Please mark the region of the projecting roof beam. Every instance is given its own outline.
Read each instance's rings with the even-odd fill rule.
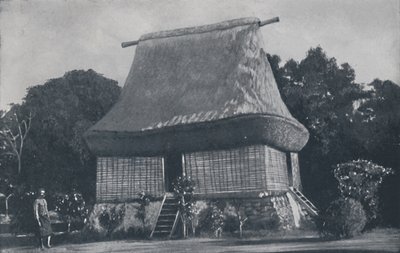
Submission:
[[[269,24],[275,23],[280,21],[279,18],[280,17],[274,17],[274,18],[262,21],[259,22],[259,26],[261,27]]]
[[[262,21],[259,21],[258,24],[261,27],[266,25],[271,24],[278,22],[279,22],[279,17],[274,17],[274,18]],[[136,40],[134,41],[122,42],[121,45],[122,48],[124,48],[136,45],[138,44],[140,40]]]

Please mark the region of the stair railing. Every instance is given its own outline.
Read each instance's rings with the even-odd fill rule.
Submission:
[[[169,237],[170,238],[172,237],[176,229],[178,221],[179,221],[180,211],[178,210],[176,215],[175,218],[172,229],[171,230]]]
[[[318,209],[313,205],[311,201],[310,201],[299,191],[295,188],[293,187],[289,187],[290,191],[295,197],[310,213],[315,216],[318,216]]]
[[[159,211],[157,215],[157,217],[152,229],[152,231],[150,235],[150,237],[151,239],[153,235],[157,225],[158,221],[160,215],[165,202],[166,198],[167,195],[165,194],[162,201]]]

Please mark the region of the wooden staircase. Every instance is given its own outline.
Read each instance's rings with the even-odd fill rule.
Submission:
[[[178,221],[179,216],[178,201],[175,197],[165,195],[163,199],[159,213],[157,219],[157,221],[150,235],[150,238],[171,238],[175,231]]]
[[[318,216],[318,210],[300,191],[293,187],[289,187],[290,191],[297,201],[313,216]]]

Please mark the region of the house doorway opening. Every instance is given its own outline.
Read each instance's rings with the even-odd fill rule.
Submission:
[[[164,166],[164,170],[165,188],[166,192],[173,192],[173,183],[179,178],[177,177],[182,177],[183,173],[182,162],[182,155],[179,153],[170,153],[165,156]]]

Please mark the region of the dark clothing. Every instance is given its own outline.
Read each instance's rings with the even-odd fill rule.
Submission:
[[[46,237],[52,235],[52,231],[50,219],[48,216],[40,216],[39,219],[41,226],[39,228],[39,232],[41,237]]]
[[[47,207],[47,203],[45,199],[43,198],[39,198],[35,200],[34,205],[34,213],[35,219],[37,219],[40,223],[39,231],[38,231],[40,236],[42,237],[46,237],[52,235],[52,231],[50,219]]]

